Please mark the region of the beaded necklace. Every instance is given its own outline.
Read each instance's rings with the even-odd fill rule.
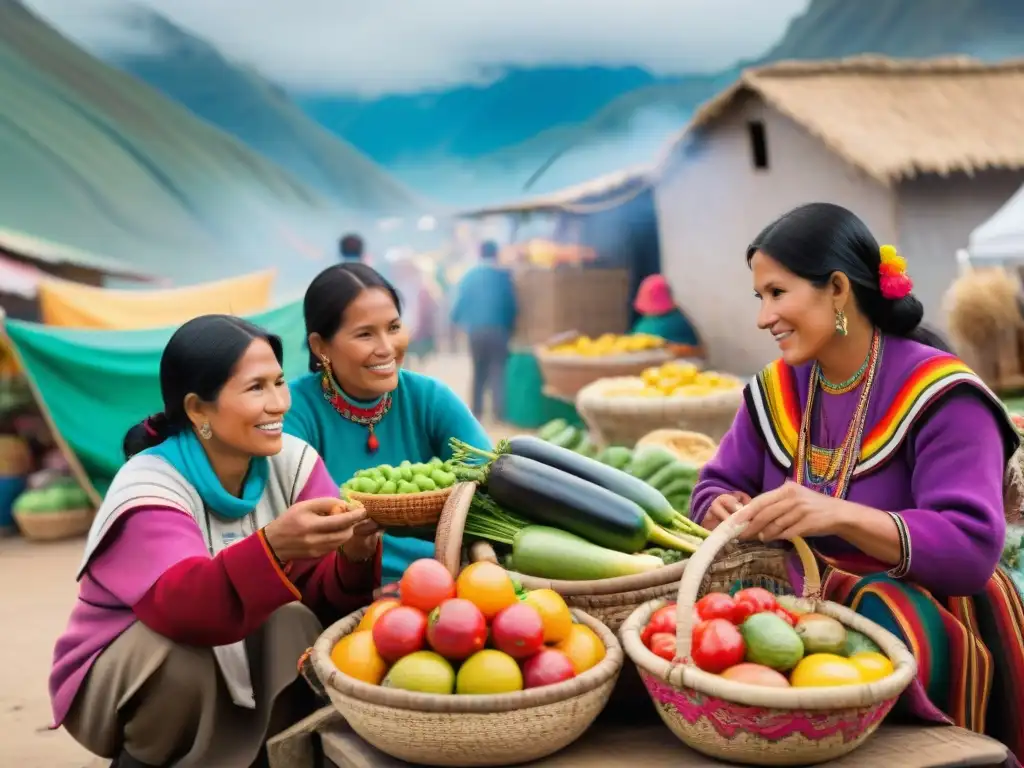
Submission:
[[[804,410],[799,437],[795,465],[795,481],[816,491],[839,498],[845,497],[854,470],[859,460],[869,401],[883,347],[882,335],[876,331],[873,337],[865,368],[866,378],[844,440],[832,454],[831,460],[824,473],[815,473],[812,465],[811,420],[814,408],[820,373],[820,368],[816,362],[812,367],[807,403]]]
[[[839,383],[834,383],[827,379],[819,366],[817,374],[817,380],[823,391],[829,394],[838,395],[844,394],[849,392],[856,388],[861,382],[867,372],[870,360],[870,351],[863,363],[857,371],[850,377],[844,381]]]
[[[321,375],[321,386],[324,398],[340,416],[352,422],[366,426],[369,432],[366,447],[368,453],[373,454],[379,449],[379,440],[375,434],[375,427],[390,410],[392,403],[392,395],[389,391],[374,404],[368,407],[362,407],[355,404],[346,399],[335,382],[329,366],[324,364]]]

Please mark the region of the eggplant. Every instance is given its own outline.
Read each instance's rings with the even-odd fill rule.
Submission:
[[[653,522],[636,503],[613,492],[562,470],[523,456],[503,454],[492,462],[484,477],[489,496],[500,505],[542,524],[568,531],[606,548],[632,554],[642,549],[649,541],[663,547],[690,552],[696,551],[698,540],[680,537],[665,530]]]
[[[647,483],[623,471],[606,465],[597,460],[546,442],[535,437],[523,435],[507,439],[508,454],[530,459],[555,468],[596,485],[636,504],[655,522],[663,527],[682,526],[688,532],[699,536],[707,534],[702,531],[692,529],[679,519],[687,510],[678,511],[674,509],[664,494]]]

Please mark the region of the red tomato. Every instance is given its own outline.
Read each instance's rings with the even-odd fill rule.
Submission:
[[[674,634],[664,633],[657,633],[651,636],[650,648],[653,653],[658,656],[669,661],[674,659],[676,652],[676,638]]]
[[[772,612],[784,620],[792,626],[795,626],[797,622],[797,617],[785,608],[779,606]]]
[[[676,604],[672,603],[656,610],[641,634],[641,638],[645,645],[650,646],[650,639],[653,634],[660,633],[669,633],[674,634],[676,629]]]
[[[433,650],[449,660],[461,661],[485,647],[487,636],[487,624],[482,612],[468,600],[454,598],[445,601],[428,616],[427,639]]]
[[[735,622],[736,610],[736,604],[732,597],[723,593],[709,593],[699,600],[695,607],[696,613],[702,621],[716,618],[720,618]]]
[[[446,567],[436,560],[425,558],[413,562],[408,566],[399,583],[400,598],[403,605],[410,606],[428,614],[440,605],[445,600],[456,597],[456,588],[455,581]]]
[[[544,631],[543,621],[537,609],[526,603],[517,603],[504,609],[495,616],[491,624],[491,638],[495,648],[516,659],[524,659],[534,655],[543,647]]]
[[[691,655],[696,666],[705,671],[717,674],[743,661],[745,650],[745,644],[736,626],[726,619],[711,619],[703,624],[693,638]]]
[[[778,605],[774,595],[767,590],[759,587],[754,587],[741,590],[733,597],[740,613],[745,613],[742,617],[737,619],[737,623],[741,623],[746,618],[754,614],[774,611]]]
[[[563,652],[547,647],[525,661],[522,667],[523,674],[524,688],[534,688],[557,683],[573,678],[575,674],[575,670],[571,660]]]
[[[408,606],[398,606],[381,615],[371,630],[374,644],[379,654],[388,662],[394,662],[407,655],[423,649],[427,630],[427,617],[423,612]]]

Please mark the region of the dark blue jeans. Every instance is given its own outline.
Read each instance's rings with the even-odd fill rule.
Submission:
[[[510,336],[508,332],[497,328],[482,328],[468,332],[473,375],[471,408],[478,420],[483,418],[485,393],[490,390],[492,401],[492,415],[497,420],[503,420],[505,416],[505,382]]]

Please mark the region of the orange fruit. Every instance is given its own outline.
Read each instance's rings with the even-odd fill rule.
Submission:
[[[577,675],[581,674],[596,665],[604,658],[606,651],[605,647],[599,636],[588,627],[582,624],[573,624],[567,637],[552,647],[564,653],[572,662]]]
[[[331,658],[336,667],[344,674],[370,684],[378,685],[385,676],[388,666],[377,650],[373,642],[372,633],[368,631],[357,631],[341,639],[332,649]]]
[[[383,598],[376,601],[369,606],[361,619],[356,631],[358,632],[371,630],[378,619],[386,612],[401,604],[397,598]]]
[[[477,652],[461,664],[456,680],[456,694],[492,694],[513,692],[523,690],[523,679],[521,670],[516,660],[501,651],[486,649]]]
[[[538,589],[527,593],[523,601],[536,609],[540,615],[544,626],[544,643],[557,643],[568,637],[573,625],[571,612],[563,598],[556,592],[550,589]]]
[[[849,685],[855,685],[863,682],[860,670],[851,660],[837,655],[825,653],[816,653],[804,657],[794,668],[790,674],[790,682],[793,687],[829,687]]]
[[[467,566],[460,574],[456,582],[457,597],[470,600],[484,615],[488,622],[503,609],[517,603],[518,599],[513,582],[506,571],[494,563],[481,561]]]
[[[859,652],[850,656],[849,661],[853,663],[859,671],[863,682],[868,683],[880,680],[894,673],[894,666],[890,659],[882,653],[874,652]]]

